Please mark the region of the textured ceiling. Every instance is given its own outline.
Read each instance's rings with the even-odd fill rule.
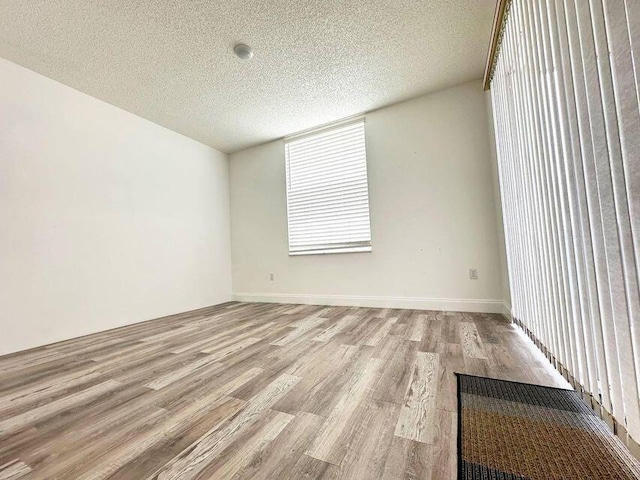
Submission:
[[[1,0],[0,5],[0,56],[225,152],[233,151],[481,76],[488,44],[495,0],[87,0]],[[236,42],[248,43],[256,52],[252,60],[240,61],[231,51]]]

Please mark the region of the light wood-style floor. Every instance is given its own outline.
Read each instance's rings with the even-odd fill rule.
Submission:
[[[125,327],[0,358],[0,479],[195,479],[340,479],[454,479],[456,475],[456,372],[557,386],[566,385],[517,329],[498,315],[362,308],[232,303]]]

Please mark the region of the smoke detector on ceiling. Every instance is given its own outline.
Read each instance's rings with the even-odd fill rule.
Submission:
[[[252,49],[248,45],[240,43],[233,47],[234,52],[239,58],[243,60],[247,60],[253,57],[253,53]]]

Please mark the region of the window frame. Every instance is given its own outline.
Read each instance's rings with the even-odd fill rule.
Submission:
[[[291,135],[283,138],[285,173],[285,188],[287,220],[287,243],[289,256],[323,255],[357,253],[371,253],[373,250],[373,238],[371,224],[371,207],[369,183],[369,168],[367,152],[366,129],[366,120],[365,116],[357,116]],[[368,223],[368,241],[354,242],[350,242],[354,245],[339,246],[332,248],[316,248],[310,247],[303,250],[292,250],[291,242],[290,221],[290,191],[289,187],[290,183],[289,178],[290,167],[289,156],[287,147],[289,143],[295,142],[306,138],[328,133],[335,130],[357,124],[362,123],[363,133],[363,139],[366,185],[366,200]]]

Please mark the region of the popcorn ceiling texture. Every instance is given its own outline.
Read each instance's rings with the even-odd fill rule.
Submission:
[[[172,0],[4,0],[0,8],[0,56],[227,153],[292,133],[482,76],[495,0]],[[242,61],[232,54],[232,45],[241,41],[253,47],[255,55],[251,61]]]

